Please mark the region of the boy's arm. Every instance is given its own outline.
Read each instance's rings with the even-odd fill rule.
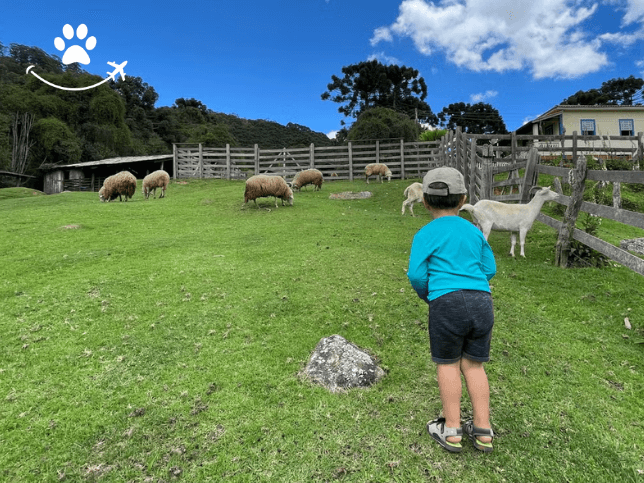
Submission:
[[[496,272],[496,265],[494,257],[493,252],[488,242],[484,240],[483,244],[482,257],[482,270],[488,281],[495,276]]]
[[[414,237],[412,244],[407,275],[412,286],[420,298],[429,303],[427,298],[428,294],[428,283],[429,279],[428,268],[428,262],[427,255],[424,250],[420,249],[417,237]]]

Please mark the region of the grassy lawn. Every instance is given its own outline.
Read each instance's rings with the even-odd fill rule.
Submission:
[[[448,454],[426,435],[425,422],[438,416],[441,406],[426,333],[427,308],[410,286],[405,275],[412,235],[432,218],[417,204],[417,217],[400,216],[403,189],[414,180],[369,185],[373,198],[353,201],[328,200],[330,192],[366,190],[365,182],[326,182],[321,192],[296,192],[294,206],[275,209],[272,198],[243,206],[243,181],[192,180],[185,184],[171,183],[166,199],[144,200],[139,187],[132,202],[101,204],[96,193],[72,193],[44,196],[0,190],[0,337],[0,481],[99,481],[103,482],[236,481],[472,482],[477,481],[537,482],[644,481],[644,278],[620,266],[565,270],[553,267],[556,231],[536,222],[526,240],[526,260],[509,257],[510,234],[495,232],[489,237],[499,269],[492,281],[496,318],[491,362],[486,365],[491,389],[492,422],[497,435],[494,453],[484,456],[465,441],[463,454]],[[373,388],[334,395],[297,377],[319,339],[337,333],[375,354],[389,374]],[[472,412],[464,392],[463,419]],[[624,328],[624,317],[631,319],[632,331]]]

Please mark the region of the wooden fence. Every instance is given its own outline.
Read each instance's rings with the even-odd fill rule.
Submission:
[[[317,147],[313,144],[305,148],[261,149],[256,145],[252,148],[235,148],[228,145],[224,148],[207,148],[200,144],[174,144],[174,172],[176,178],[206,178],[241,179],[257,174],[269,174],[287,177],[294,177],[295,173],[304,169],[314,168],[320,170],[326,179],[353,180],[364,176],[364,169],[367,164],[379,162],[384,163],[391,169],[394,178],[422,177],[430,168],[435,167],[439,156],[439,142],[408,142],[398,141],[377,141],[367,144],[360,142],[350,142],[346,145],[327,147]]]
[[[174,173],[177,178],[198,177],[212,177],[228,179],[244,178],[256,174],[269,174],[291,177],[301,169],[316,168],[323,172],[325,179],[352,180],[363,177],[365,165],[378,162],[387,164],[395,178],[422,178],[428,170],[438,166],[452,166],[464,175],[470,202],[474,204],[481,199],[490,199],[504,202],[513,201],[529,203],[531,188],[536,185],[540,173],[561,177],[561,182],[569,183],[572,169],[583,164],[585,179],[615,183],[617,198],[621,182],[644,184],[644,173],[638,170],[644,159],[644,135],[611,137],[617,148],[600,136],[580,136],[575,132],[569,136],[525,135],[477,135],[464,133],[458,128],[434,142],[375,141],[371,143],[357,142],[331,147],[317,147],[312,144],[307,148],[261,149],[256,145],[252,148],[206,148],[199,144],[174,144]],[[579,210],[569,209],[563,223],[540,213],[537,219],[560,231],[558,246],[567,251],[573,238],[644,276],[644,260],[573,227]],[[619,208],[584,202],[580,204],[581,211],[621,222],[627,225],[644,229],[644,215]],[[608,159],[625,159],[631,161],[633,170],[625,171],[585,170],[585,156],[592,156],[601,161]],[[562,194],[557,202],[566,206],[573,205],[572,198],[578,199],[583,193],[583,182],[571,198]],[[542,157],[546,159],[561,158],[560,167],[542,165]]]

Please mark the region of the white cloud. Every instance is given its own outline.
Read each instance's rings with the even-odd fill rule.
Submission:
[[[381,63],[385,65],[401,65],[400,60],[396,58],[391,56],[387,56],[384,52],[380,52],[372,54],[368,57],[367,61],[377,60]]]
[[[580,6],[581,2],[566,0],[543,0],[536,2],[529,0],[444,0],[438,4],[422,0],[403,0],[399,8],[399,16],[392,25],[376,29],[370,43],[375,45],[384,40],[390,41],[393,34],[411,38],[419,51],[426,55],[442,51],[448,60],[460,67],[478,72],[485,71],[503,72],[528,68],[535,79],[550,78],[572,78],[600,70],[609,63],[608,56],[600,50],[602,44],[601,39],[592,39],[583,29],[584,22],[591,18],[597,10],[597,4],[588,7]],[[631,4],[644,5],[643,0],[628,0]],[[634,19],[638,10],[634,6],[630,11]]]
[[[628,0],[627,2],[626,11],[621,25],[628,25],[632,23],[640,21],[644,21],[644,1],[640,0]]]
[[[391,32],[388,27],[380,27],[376,29],[375,28],[373,37],[370,40],[372,46],[375,45],[381,41],[387,41],[391,42],[393,39]]]
[[[332,131],[326,134],[329,139],[335,139],[336,136],[339,131],[337,130],[333,131]]]
[[[471,102],[474,103],[482,102],[483,101],[497,96],[498,95],[498,91],[488,90],[484,93],[472,94],[470,97]]]

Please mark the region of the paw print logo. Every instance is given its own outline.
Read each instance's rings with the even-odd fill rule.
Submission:
[[[78,45],[71,45],[65,52],[61,61],[66,65],[76,62],[86,65],[90,63],[90,58],[85,49],[90,50],[95,48],[97,41],[95,37],[91,36],[85,41],[85,48]],[[67,40],[71,40],[74,36],[74,32],[79,40],[84,40],[88,33],[88,29],[86,25],[82,24],[77,27],[76,33],[70,24],[66,24],[63,28],[63,35]],[[64,40],[60,37],[56,37],[54,41],[55,47],[60,51],[65,50],[66,45]]]

